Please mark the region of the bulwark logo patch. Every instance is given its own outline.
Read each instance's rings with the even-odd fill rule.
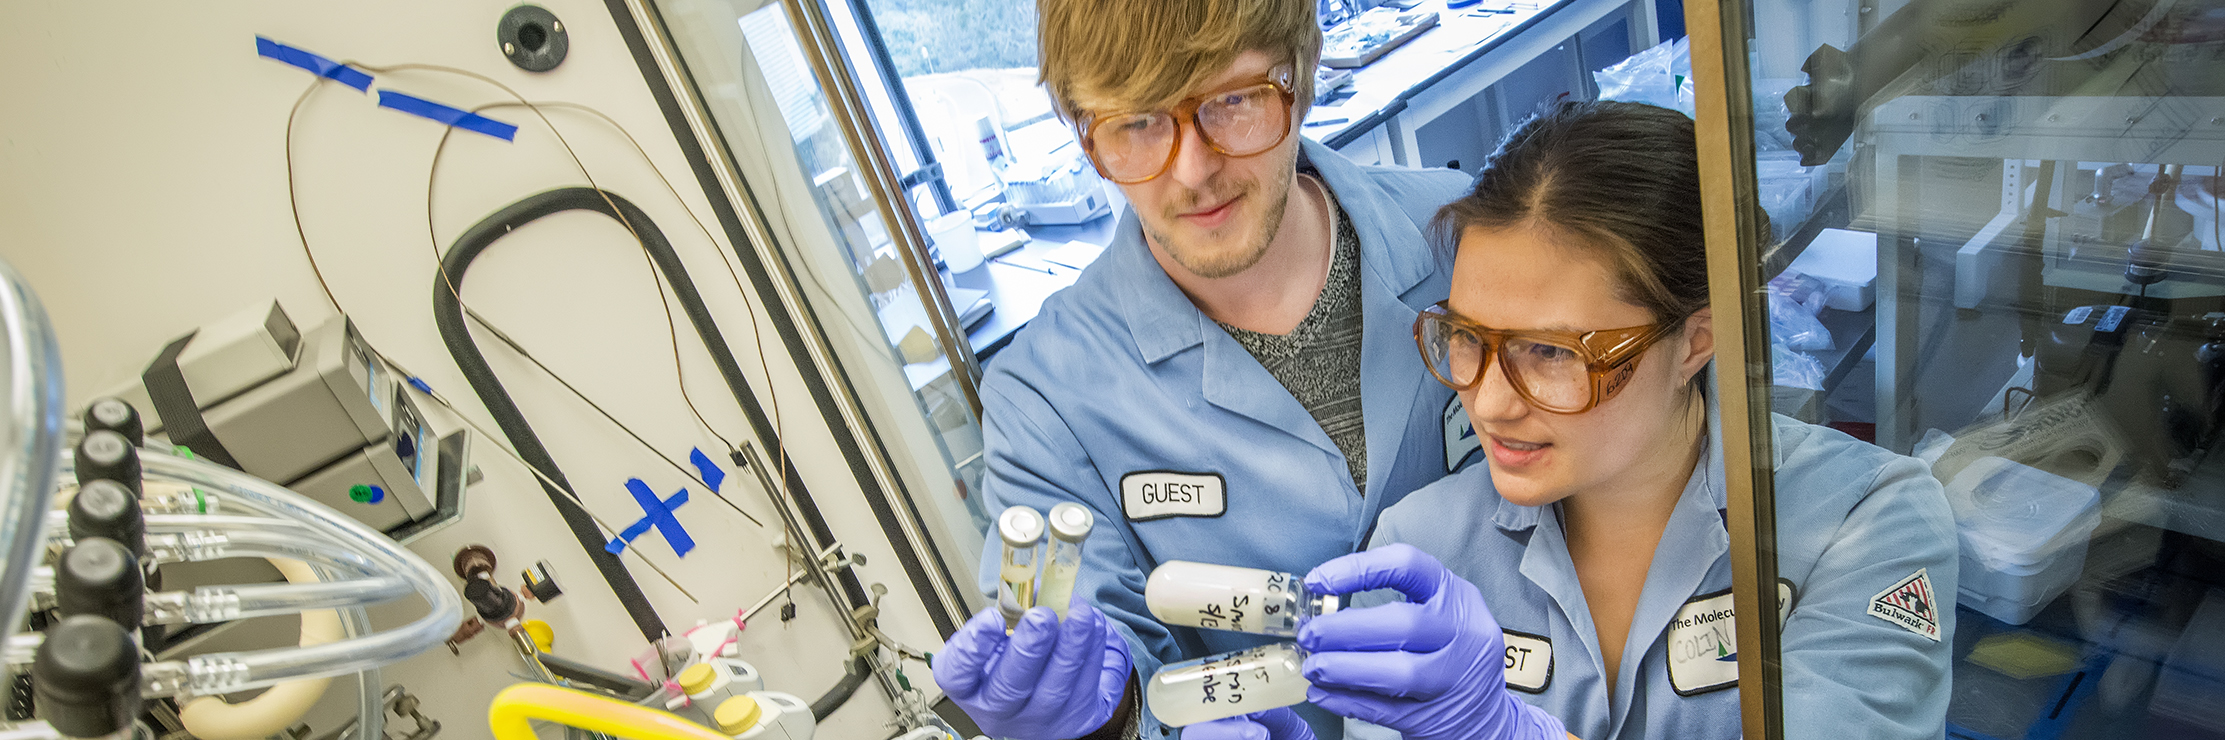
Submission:
[[[1926,569],[1920,569],[1872,598],[1867,613],[1936,642],[1940,639],[1939,620],[1934,591]]]

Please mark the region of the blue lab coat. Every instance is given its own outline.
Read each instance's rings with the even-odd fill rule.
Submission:
[[[1514,695],[1553,714],[1582,740],[1657,738],[1735,738],[1741,735],[1734,629],[1727,625],[1731,572],[1719,413],[1710,394],[1708,447],[1683,492],[1658,545],[1611,693],[1603,679],[1598,640],[1555,507],[1526,507],[1507,502],[1493,492],[1487,464],[1479,463],[1420,491],[1384,513],[1370,547],[1405,541],[1442,560],[1454,573],[1476,584],[1502,628],[1510,633],[1508,662],[1539,660],[1547,643],[1551,658],[1539,687],[1539,665],[1508,673]],[[1783,699],[1787,737],[1942,738],[1948,700],[1958,566],[1958,532],[1941,488],[1924,464],[1825,428],[1773,414],[1780,595],[1791,592],[1790,617],[1782,617]],[[1396,738],[1386,729],[1352,719],[1347,730],[1351,738]],[[1937,639],[1918,633],[1931,616]],[[1672,676],[1672,654],[1685,669]],[[1921,571],[1928,584],[1906,582]]]
[[[1300,154],[1316,169],[1358,231],[1364,328],[1361,389],[1368,465],[1364,498],[1354,487],[1342,453],[1302,405],[1237,342],[1196,308],[1151,256],[1134,213],[1124,215],[1106,252],[1070,287],[1050,297],[1037,317],[989,364],[982,386],[987,470],[982,488],[989,513],[1020,504],[1046,512],[1057,502],[1079,502],[1096,516],[1075,591],[1108,614],[1131,641],[1138,678],[1147,679],[1164,663],[1262,644],[1268,637],[1164,626],[1147,611],[1142,592],[1149,571],[1167,560],[1188,560],[1305,573],[1323,561],[1357,550],[1383,508],[1452,470],[1476,444],[1452,393],[1428,376],[1411,335],[1417,311],[1448,296],[1451,261],[1424,238],[1437,208],[1465,193],[1473,179],[1457,171],[1359,166],[1310,139]],[[980,577],[983,591],[994,594],[1000,540],[991,531]],[[1325,740],[1341,736],[1341,721],[1307,707]],[[1143,721],[1145,737],[1162,737],[1148,712]],[[1448,447],[1447,419],[1455,429]]]

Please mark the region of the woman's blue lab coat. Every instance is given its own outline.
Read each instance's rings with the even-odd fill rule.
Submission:
[[[1050,297],[1037,317],[989,363],[982,387],[987,470],[983,486],[989,512],[1023,504],[1044,512],[1058,502],[1081,502],[1097,517],[1075,592],[1104,610],[1131,639],[1138,677],[1148,679],[1163,663],[1261,644],[1265,637],[1164,626],[1148,613],[1141,594],[1148,572],[1167,560],[1188,560],[1303,573],[1363,543],[1380,510],[1453,469],[1476,445],[1454,397],[1421,364],[1410,330],[1419,310],[1448,295],[1450,264],[1424,238],[1437,208],[1464,193],[1472,178],[1455,171],[1359,166],[1310,139],[1300,153],[1326,183],[1360,235],[1364,332],[1361,385],[1368,466],[1364,498],[1355,488],[1340,451],[1300,403],[1225,331],[1198,310],[1150,255],[1133,212],[1124,216],[1107,251],[1072,286]],[[993,594],[999,542],[992,531],[981,574],[982,588]],[[1327,739],[1341,735],[1340,721],[1314,710],[1309,718]],[[1159,738],[1156,721],[1146,716],[1145,736]]]
[[[1735,632],[1729,623],[1731,573],[1719,415],[1710,396],[1708,452],[1696,467],[1662,535],[1631,626],[1611,694],[1603,679],[1596,632],[1569,554],[1556,506],[1526,507],[1504,501],[1491,486],[1489,466],[1480,462],[1414,494],[1384,514],[1369,547],[1405,541],[1431,554],[1478,587],[1509,640],[1509,682],[1514,694],[1563,720],[1569,732],[1585,740],[1656,738],[1734,738],[1741,735]],[[1773,415],[1780,597],[1792,594],[1782,633],[1784,719],[1788,737],[1938,738],[1944,735],[1958,570],[1956,528],[1944,494],[1924,464],[1827,429]],[[1348,727],[1349,738],[1389,738],[1396,734],[1355,720]]]

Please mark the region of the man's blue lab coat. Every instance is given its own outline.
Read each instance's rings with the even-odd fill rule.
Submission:
[[[1266,637],[1162,625],[1145,608],[1142,590],[1150,570],[1168,560],[1187,560],[1304,573],[1328,559],[1353,552],[1367,537],[1379,511],[1458,466],[1476,445],[1451,391],[1429,377],[1410,333],[1418,310],[1448,296],[1450,251],[1434,249],[1426,236],[1437,208],[1465,193],[1473,179],[1459,172],[1356,165],[1320,143],[1306,140],[1300,161],[1315,168],[1359,233],[1364,330],[1361,386],[1367,455],[1366,496],[1355,489],[1341,452],[1303,406],[1221,327],[1200,312],[1151,256],[1134,213],[1125,214],[1106,252],[1070,287],[1050,297],[1037,317],[989,364],[982,388],[987,470],[983,486],[989,513],[1022,504],[1047,512],[1057,502],[1078,501],[1097,517],[1074,593],[1105,611],[1131,640],[1139,679],[1148,679],[1162,664],[1262,644]],[[990,532],[981,575],[983,588],[993,594],[1000,540]],[[1304,709],[1324,740],[1342,736],[1340,721],[1307,705]],[[1145,737],[1161,737],[1148,712],[1143,721]]]

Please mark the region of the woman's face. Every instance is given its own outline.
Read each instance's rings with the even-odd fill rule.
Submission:
[[[1679,481],[1689,472],[1695,402],[1685,388],[1713,354],[1709,313],[1704,309],[1686,322],[1684,331],[1663,339],[1640,355],[1634,376],[1616,396],[1581,414],[1560,414],[1534,409],[1515,392],[1495,357],[1478,386],[1459,395],[1487,453],[1494,486],[1504,498],[1520,505],[1540,506],[1594,490],[1625,487],[1655,475],[1673,475]],[[1452,279],[1449,307],[1458,314],[1488,328],[1584,332],[1649,325],[1655,320],[1646,308],[1622,300],[1610,266],[1587,250],[1563,246],[1537,228],[1521,226],[1498,230],[1471,228],[1462,234]]]

